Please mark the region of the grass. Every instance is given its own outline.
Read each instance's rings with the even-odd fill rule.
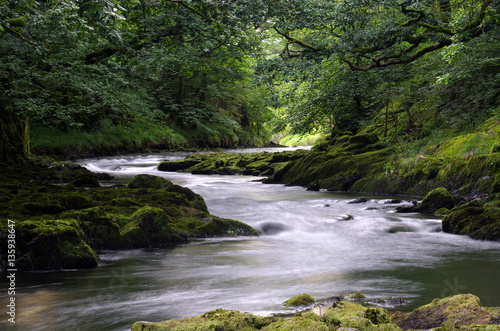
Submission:
[[[45,127],[37,125],[33,125],[30,132],[31,138],[31,147],[33,151],[45,151],[58,152],[74,150],[75,151],[84,151],[118,149],[123,149],[127,150],[136,148],[162,146],[171,146],[180,145],[186,143],[184,137],[168,127],[151,121],[141,120],[127,124],[127,126],[122,125],[114,126],[108,122],[103,122],[98,129],[89,132],[85,132],[75,128],[71,128],[65,132],[53,127]]]
[[[298,134],[290,135],[286,136],[280,140],[279,144],[281,145],[288,146],[311,146],[320,141],[326,139],[326,134],[322,133],[316,133],[314,134],[308,134],[302,135]]]

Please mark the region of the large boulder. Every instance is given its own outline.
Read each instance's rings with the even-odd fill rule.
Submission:
[[[440,299],[436,299],[429,304],[420,307],[409,313],[398,313],[392,316],[392,322],[396,324],[405,330],[415,329],[424,330],[445,326],[452,328],[463,326],[468,326],[474,324],[500,324],[500,315],[489,311],[483,308],[478,297],[471,294],[462,294]]]
[[[443,218],[442,225],[443,231],[449,233],[467,235],[474,239],[500,241],[500,208],[491,206],[492,207],[469,206],[452,212]]]
[[[175,172],[185,170],[201,162],[201,160],[191,158],[191,159],[178,160],[172,161],[165,161],[161,162],[158,166],[158,171]]]
[[[177,320],[171,320],[153,323],[149,322],[137,322],[132,325],[131,331],[157,331],[164,330],[175,331],[198,330],[202,331],[215,330],[234,331],[245,330],[249,331],[256,330],[260,330],[264,327],[269,325],[274,322],[280,320],[280,318],[274,317],[262,317],[231,310],[218,309],[199,316]]]
[[[434,214],[434,212],[442,208],[452,209],[454,206],[454,200],[453,198],[446,188],[442,187],[434,189],[427,194],[424,198],[420,205],[420,212],[427,214]]]
[[[145,206],[134,213],[131,217],[133,221],[124,226],[121,230],[122,240],[125,247],[132,248],[153,248],[173,246],[180,243],[187,242],[187,239],[183,237],[177,232],[172,229],[169,223],[172,222],[162,209],[148,206]]]
[[[16,222],[16,268],[20,271],[62,269],[73,269],[92,268],[98,266],[98,257],[88,244],[83,239],[83,232],[79,225],[78,221],[71,219],[64,219],[60,220],[49,220],[35,221],[29,220]],[[0,233],[8,233],[7,228],[7,220],[3,220],[0,226]],[[8,239],[3,237],[0,240],[2,247],[7,247],[4,242]]]
[[[132,178],[132,180],[127,184],[127,188],[132,189],[145,189],[149,188],[154,189],[158,189],[167,188],[173,185],[172,182],[164,178],[157,176],[150,175],[144,174],[139,174]]]

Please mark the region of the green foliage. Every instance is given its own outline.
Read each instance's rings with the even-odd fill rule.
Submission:
[[[197,138],[201,140],[207,137],[228,137],[227,132],[251,132],[264,138],[268,136],[264,123],[270,115],[265,105],[265,90],[254,88],[251,83],[252,56],[258,49],[257,33],[247,27],[248,20],[240,20],[244,9],[239,6],[228,6],[223,3],[189,2],[158,2],[150,4],[133,1],[79,1],[69,0],[60,2],[22,2],[15,6],[12,2],[2,4],[0,9],[0,86],[5,93],[0,98],[6,109],[24,117],[29,116],[37,127],[56,127],[59,131],[94,135],[100,131],[110,132],[136,129],[144,125],[135,123],[155,122],[164,127],[199,131]],[[141,131],[133,141],[152,139],[147,131]],[[39,144],[35,135],[34,144]],[[110,144],[117,143],[114,138]]]

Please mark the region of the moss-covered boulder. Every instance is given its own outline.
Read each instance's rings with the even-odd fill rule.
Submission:
[[[167,188],[173,185],[172,182],[164,178],[157,176],[150,175],[144,174],[139,174],[132,178],[132,179],[127,185],[128,188],[133,189],[142,189],[140,188],[147,189],[145,188],[158,189]]]
[[[95,207],[81,210],[71,210],[60,215],[63,217],[68,217],[77,219],[84,234],[83,237],[86,242],[95,250],[109,249],[117,249],[122,247],[120,232],[120,227],[111,216],[106,213],[104,207]]]
[[[420,307],[409,313],[397,313],[392,316],[392,322],[396,324],[405,330],[416,329],[423,330],[441,327],[452,327],[469,326],[475,324],[500,324],[500,314],[491,312],[483,308],[478,297],[471,294],[462,294],[440,299],[436,299],[429,304]]]
[[[173,161],[165,161],[161,162],[158,166],[158,171],[175,172],[185,170],[201,162],[201,161],[202,160],[190,158],[192,159],[177,160]]]
[[[132,221],[123,227],[120,232],[125,247],[134,248],[166,247],[175,245],[180,243],[187,242],[187,239],[183,237],[173,230],[169,223],[171,222],[170,218],[165,213],[162,209],[146,206],[135,212],[132,216]]]
[[[262,317],[231,310],[218,309],[199,316],[188,318],[153,323],[147,322],[137,322],[132,325],[131,331],[160,331],[164,330],[175,331],[185,331],[189,330],[208,331],[218,330],[233,331],[248,330],[246,331],[260,330],[274,322],[280,320],[280,318],[274,317]]]
[[[474,239],[500,241],[500,208],[495,206],[485,206],[487,207],[473,206],[470,205],[453,211],[443,218],[442,225],[442,229],[444,232],[456,234],[467,235]]]
[[[398,331],[410,329],[423,330],[433,329],[437,331],[457,330],[464,331],[498,331],[500,326],[500,310],[496,308],[484,308],[480,306],[479,299],[472,295],[458,295],[440,300],[438,299],[409,313],[397,312],[390,313],[382,308],[365,307],[361,305],[343,301],[337,301],[322,317],[310,312],[297,314],[292,317],[280,317],[274,316],[262,317],[236,311],[219,309],[195,317],[159,322],[137,322],[133,324],[132,331],[147,330],[247,330],[294,330],[299,331],[353,329],[360,331]]]
[[[260,153],[217,153],[195,154],[187,156],[184,160],[170,161],[161,162],[157,168],[161,171],[181,171],[190,172],[193,174],[203,174],[210,175],[214,174],[223,175],[232,175],[239,174],[268,177],[272,175],[278,170],[284,167],[287,162],[298,159],[304,155],[307,151],[301,150],[296,151],[286,151],[275,153],[264,152]]]
[[[316,299],[312,298],[309,294],[301,294],[289,299],[285,301],[285,305],[289,307],[304,306],[308,306],[314,303]]]
[[[333,306],[325,313],[324,318],[325,323],[330,326],[330,329],[341,328],[356,329],[360,331],[387,330],[392,330],[396,331],[401,329],[396,325],[392,324],[386,310],[379,308],[367,308],[360,305],[347,302],[335,302]]]
[[[434,189],[428,193],[422,201],[420,205],[420,212],[427,214],[434,214],[438,210],[442,208],[452,209],[454,206],[454,200],[452,196],[447,189],[443,187],[438,188]]]
[[[200,220],[201,224],[197,227],[197,231],[198,237],[223,237],[246,236],[258,236],[259,234],[257,230],[250,226],[246,224],[236,220],[226,219],[211,216]]]
[[[36,270],[65,269],[73,269],[92,268],[98,266],[98,259],[96,254],[83,239],[83,232],[76,220],[72,219],[63,219],[59,220],[49,220],[37,221],[29,220],[16,222],[16,250],[17,254],[16,266],[19,271]],[[0,233],[7,233],[7,220],[0,220]],[[1,247],[7,247],[6,243],[7,237],[0,236]]]
[[[98,181],[94,175],[92,174],[85,174],[79,176],[70,182],[70,184],[74,185],[76,187],[99,187],[100,185]]]
[[[262,328],[263,331],[279,331],[283,330],[292,331],[303,331],[307,330],[316,331],[328,331],[330,330],[326,324],[320,321],[302,316],[298,316],[287,319],[284,319],[273,323]]]
[[[20,167],[16,169],[0,164],[0,220],[16,219],[18,224],[28,228],[21,227],[19,240],[26,238],[18,263],[20,270],[54,269],[67,268],[83,268],[97,265],[94,250],[160,247],[165,247],[187,242],[191,238],[225,236],[242,236],[258,235],[257,231],[246,224],[233,220],[223,219],[210,215],[206,204],[203,198],[188,188],[176,185],[161,177],[149,175],[139,175],[134,177],[127,186],[117,186],[105,187],[88,185],[84,188],[69,181],[91,175],[98,178],[81,166],[59,165],[52,168],[38,166]],[[7,227],[0,227],[0,244],[8,236]],[[43,260],[39,251],[51,257]],[[6,257],[5,252],[0,252],[4,264]],[[54,175],[53,171],[60,172],[60,178]],[[58,179],[57,185],[51,184],[55,181],[54,177]]]

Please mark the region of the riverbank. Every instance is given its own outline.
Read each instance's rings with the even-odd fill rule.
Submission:
[[[302,312],[292,317],[267,316],[263,317],[241,312],[219,309],[196,317],[160,322],[137,322],[132,326],[131,331],[162,330],[223,330],[227,331],[250,330],[294,330],[298,331],[315,330],[322,330],[353,329],[361,331],[388,330],[394,331],[403,330],[433,330],[437,331],[452,330],[486,330],[491,331],[500,330],[500,308],[490,308],[482,307],[479,298],[470,294],[463,294],[435,300],[430,303],[407,313],[397,312],[391,312],[379,307],[365,306],[346,301],[339,297],[332,298],[333,303],[331,308],[324,307],[323,312],[318,314],[306,310],[312,306],[300,306]],[[326,305],[324,302],[318,305]]]
[[[87,131],[77,128],[70,128],[65,131],[52,127],[48,127],[35,124],[31,126],[30,134],[31,138],[31,152],[36,155],[50,155],[61,160],[72,160],[89,157],[155,152],[193,150],[206,150],[251,147],[271,147],[276,146],[267,135],[257,136],[250,132],[230,130],[222,125],[213,124],[205,130],[184,129],[177,127],[170,127],[163,123],[137,120],[124,125],[113,125],[104,121],[95,130]]]
[[[169,247],[188,242],[194,238],[247,235],[255,237],[259,233],[249,226],[238,221],[216,217],[210,214],[203,198],[189,189],[174,184],[166,179],[149,175],[137,175],[127,185],[101,186],[98,180],[110,180],[110,175],[93,173],[78,165],[68,163],[48,164],[32,159],[24,165],[0,165],[0,240],[2,267],[7,265],[7,252],[10,224],[14,224],[16,254],[14,263],[18,271],[73,269],[93,268],[99,264],[98,251],[105,250]]]
[[[399,209],[400,212],[421,212],[426,214],[446,216],[443,223],[443,230],[450,233],[469,235],[473,238],[500,241],[500,175],[500,154],[498,150],[496,130],[500,130],[499,126],[495,125],[487,138],[483,132],[459,136],[441,142],[435,146],[424,148],[427,152],[403,159],[394,158],[401,154],[395,150],[402,145],[390,146],[373,133],[357,135],[338,133],[327,141],[315,145],[311,151],[284,152],[275,154],[262,153],[246,156],[230,154],[206,154],[189,156],[185,160],[159,163],[159,171],[183,171],[195,174],[217,174],[221,175],[242,174],[268,177],[262,182],[270,184],[276,183],[292,186],[303,186],[310,190],[320,190],[350,192],[381,195],[404,196],[424,198],[424,206],[417,205],[413,208]],[[477,153],[469,151],[462,157],[456,156],[468,150],[472,145]],[[482,155],[477,151],[484,149]],[[490,146],[488,151],[485,147]]]

